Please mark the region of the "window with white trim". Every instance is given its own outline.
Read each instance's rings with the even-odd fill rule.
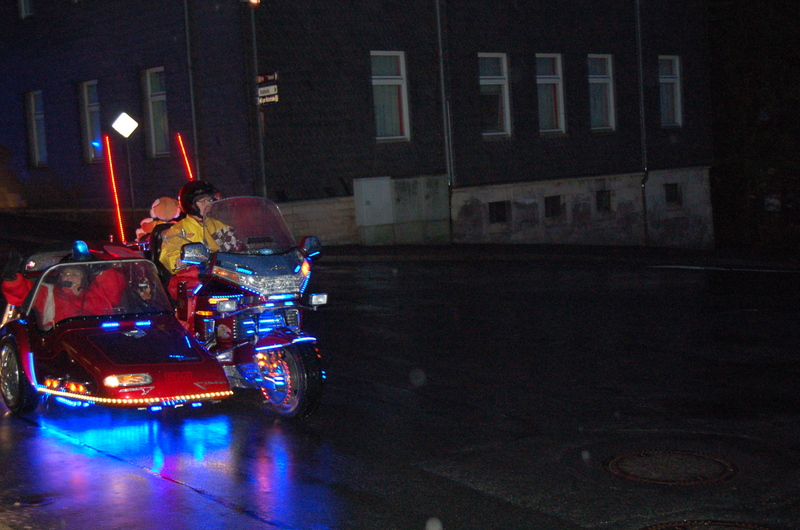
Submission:
[[[376,136],[377,140],[410,140],[410,135],[406,70],[404,52],[378,51],[371,51],[371,66]]]
[[[681,127],[683,120],[682,111],[681,88],[681,75],[680,58],[677,56],[658,56],[659,76],[660,100],[661,125],[664,127]]]
[[[509,136],[511,132],[509,85],[507,65],[507,55],[503,53],[478,53],[480,96],[480,104],[482,135],[487,136]]]
[[[83,148],[85,160],[90,163],[103,161],[103,148],[101,134],[100,109],[97,86],[97,80],[92,80],[80,84],[80,99],[81,123],[83,138]]]
[[[536,54],[536,76],[538,96],[539,124],[539,130],[544,133],[557,132],[566,132],[563,87],[561,54]]]
[[[20,19],[25,19],[32,16],[34,14],[33,7],[33,0],[18,0],[18,10]]]
[[[47,150],[45,129],[43,103],[41,90],[25,93],[26,115],[30,164],[35,167],[42,167],[47,165]]]
[[[592,130],[615,130],[616,126],[615,117],[615,106],[612,56],[603,54],[590,54],[587,59],[589,87],[590,121]]]
[[[146,140],[149,156],[154,157],[169,155],[169,135],[167,115],[166,89],[164,67],[159,67],[143,71],[143,83],[145,103],[147,134]]]

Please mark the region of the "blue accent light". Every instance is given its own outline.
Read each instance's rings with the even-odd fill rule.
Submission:
[[[300,272],[301,268],[301,265],[297,265],[295,269],[294,270],[295,275],[296,273]]]
[[[181,259],[182,262],[188,264],[195,265],[199,265],[202,263],[199,261],[185,259]]]
[[[290,300],[296,297],[295,296],[294,294],[282,294],[280,295],[273,295],[269,296],[270,301],[271,300]]]
[[[258,351],[263,351],[277,349],[281,348],[285,346],[284,344],[276,344],[278,345],[263,346],[255,348],[257,352]]]
[[[308,255],[309,258],[312,258],[319,255],[320,253],[320,251],[316,251]]]
[[[135,326],[140,327],[148,327],[151,325],[151,321],[149,320],[145,320],[147,321],[139,321],[135,322]]]
[[[192,291],[193,295],[197,295],[199,291],[200,291],[203,286],[203,284],[201,283]]]
[[[72,249],[72,257],[73,261],[86,261],[91,259],[91,253],[89,250],[88,246],[85,242],[80,240],[76,240],[73,244]]]
[[[314,341],[318,340],[314,337],[300,337],[292,341],[293,343],[304,342]]]
[[[236,267],[236,270],[237,272],[245,274],[250,275],[254,274],[254,271],[251,270],[246,268],[240,267]]]
[[[19,323],[23,325],[27,325],[27,320],[23,319],[18,319]]]
[[[184,336],[184,337],[187,347],[191,349],[191,347],[192,347],[188,336]]]
[[[100,326],[103,328],[109,329],[110,328],[117,328],[121,325],[120,324],[119,322],[105,322]]]
[[[322,370],[321,373],[321,377],[322,375],[323,380],[327,379],[327,375],[326,371]]]
[[[192,404],[191,402],[191,407],[196,408],[202,407],[203,404],[200,402],[193,402]]]
[[[160,411],[164,408],[160,406],[151,406],[150,409],[150,411],[156,412],[159,411]]]
[[[29,367],[31,379],[33,383],[34,384],[38,384],[37,381],[35,370],[34,360],[34,356],[33,352],[29,352],[28,354],[29,358]]]

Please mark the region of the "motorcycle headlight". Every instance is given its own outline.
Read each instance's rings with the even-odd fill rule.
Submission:
[[[217,303],[217,310],[221,312],[234,312],[237,308],[237,300],[222,300]]]

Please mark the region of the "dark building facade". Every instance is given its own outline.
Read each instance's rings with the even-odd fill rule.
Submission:
[[[156,197],[175,194],[187,177],[179,133],[195,176],[212,181],[228,195],[265,194],[282,204],[317,201],[324,211],[327,199],[351,200],[357,234],[342,239],[369,243],[417,241],[709,245],[714,241],[708,180],[711,151],[705,17],[702,0],[521,0],[448,2],[444,0],[373,1],[273,0],[255,5],[235,0],[17,0],[3,3],[0,94],[0,145],[8,154],[5,177],[16,182],[29,208],[108,208],[112,203],[105,149],[97,146],[107,134],[124,206],[146,209]],[[126,140],[110,126],[122,111],[133,117],[140,125]]]

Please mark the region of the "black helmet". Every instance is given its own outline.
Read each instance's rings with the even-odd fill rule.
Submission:
[[[218,190],[212,185],[206,181],[192,180],[184,185],[180,190],[178,198],[181,210],[187,215],[193,215],[201,218],[201,213],[199,209],[195,204],[197,200],[204,196],[210,196],[213,198],[218,198],[219,194]]]

